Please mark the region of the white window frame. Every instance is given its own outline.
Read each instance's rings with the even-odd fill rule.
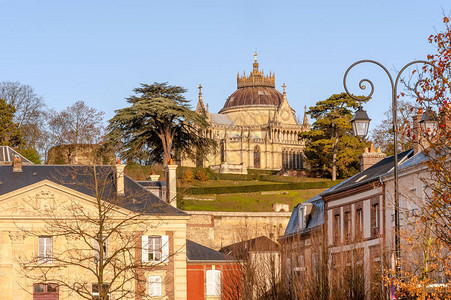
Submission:
[[[162,296],[162,277],[160,276],[149,276],[149,280],[148,285],[149,283],[149,288],[148,293],[149,291],[149,296]]]
[[[206,292],[207,296],[220,296],[221,294],[221,274],[220,270],[216,270],[212,269],[214,270],[207,270],[206,273]]]
[[[142,235],[142,263],[157,262],[169,262],[169,237],[166,235],[157,236],[155,235],[150,236]],[[148,241],[151,239],[155,242],[155,238],[160,238],[161,244],[159,250],[155,248],[156,243]],[[152,256],[154,259],[149,259],[149,252],[150,250],[154,251]],[[155,259],[156,255],[156,253],[160,253],[160,259]]]
[[[359,208],[357,209],[356,210],[356,222],[358,222],[358,226],[359,225],[356,231],[356,235],[359,237],[363,236],[363,208]]]
[[[51,263],[53,259],[53,241],[52,236],[39,236],[38,239],[38,261],[42,263]]]

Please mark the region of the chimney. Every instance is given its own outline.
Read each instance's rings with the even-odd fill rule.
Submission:
[[[166,201],[170,204],[175,207],[177,206],[177,201],[176,197],[177,195],[176,174],[177,165],[173,163],[173,159],[170,159],[167,166],[164,168],[165,172],[166,182]]]
[[[381,152],[381,150],[378,146],[377,151],[376,151],[372,142],[369,150],[367,146],[364,149],[364,153],[363,153],[359,156],[360,160],[360,170],[361,172],[367,169],[380,161],[386,157],[386,154]]]
[[[13,163],[13,172],[22,172],[22,163],[21,159],[19,155],[15,155]]]
[[[422,108],[420,108],[417,114],[412,117],[413,129],[413,144],[414,154],[416,154],[423,150],[425,145],[424,146],[425,141],[422,134],[421,129],[420,122],[422,118],[423,114],[423,112]]]
[[[116,170],[116,179],[117,195],[119,196],[123,196],[125,195],[124,180],[124,170],[126,165],[125,164],[121,164],[121,162],[119,158],[117,158],[116,165],[115,164]]]
[[[149,176],[150,181],[154,182],[159,181],[160,175],[156,174],[154,173],[156,172],[152,172]]]

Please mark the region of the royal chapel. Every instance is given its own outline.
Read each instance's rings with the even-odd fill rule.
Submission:
[[[288,102],[284,83],[282,94],[275,87],[275,74],[264,75],[263,71],[259,70],[256,54],[252,69],[249,76],[237,74],[237,90],[228,97],[222,109],[217,113],[210,113],[207,105],[205,106],[202,97],[202,86],[199,84],[199,95],[196,112],[205,116],[211,126],[208,131],[203,133],[216,140],[218,145],[217,151],[209,155],[205,159],[194,161],[181,158],[180,165],[185,166],[209,167],[221,173],[239,173],[246,174],[248,168],[253,169],[279,170],[286,169],[301,169],[305,167],[303,157],[304,142],[298,139],[298,133],[311,130],[305,110],[302,125],[296,118],[295,111],[291,108]]]

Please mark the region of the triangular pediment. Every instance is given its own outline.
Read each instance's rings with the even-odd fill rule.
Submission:
[[[48,180],[44,180],[33,184],[13,191],[0,196],[0,216],[21,217],[44,218],[50,214],[54,216],[58,215],[70,217],[76,215],[76,207],[83,208],[83,213],[91,214],[97,214],[97,209],[96,198],[82,193]],[[120,215],[125,213],[129,215],[130,211],[116,206],[111,211]]]
[[[278,108],[276,114],[276,118],[277,122],[279,122],[283,124],[292,125],[299,125],[297,121],[296,122],[295,112],[289,105],[287,100],[284,96],[284,98],[281,104]]]

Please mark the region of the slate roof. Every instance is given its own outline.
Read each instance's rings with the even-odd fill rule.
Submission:
[[[166,185],[165,181],[135,181],[142,186],[147,187],[165,187]]]
[[[277,243],[265,236],[262,236],[255,238],[236,243],[223,247],[219,251],[227,255],[229,255],[237,259],[241,259],[248,255],[250,251],[278,251],[279,246]]]
[[[365,170],[332,187],[316,196],[302,203],[312,203],[313,207],[308,220],[307,221],[307,226],[300,232],[299,215],[299,206],[303,204],[300,203],[294,207],[293,211],[284,234],[282,238],[293,234],[301,232],[301,233],[308,232],[315,228],[324,224],[324,205],[323,196],[332,194],[343,191],[360,186],[375,180],[379,180],[380,176],[384,175],[392,171],[393,167],[393,163],[394,155],[383,159],[379,162]],[[413,149],[411,149],[398,154],[398,165],[400,165],[399,170],[404,166],[408,167],[408,163],[416,163],[416,161],[409,162],[411,157],[413,156]],[[422,160],[423,159],[420,155],[416,160]]]
[[[12,165],[0,165],[0,195],[2,195],[44,180],[48,180],[85,194],[89,196],[96,197],[96,193],[93,187],[93,166],[55,165],[22,165],[22,172],[12,172]],[[124,208],[137,213],[142,213],[152,215],[160,215],[183,216],[187,215],[186,213],[173,207],[148,191],[138,183],[127,176],[124,176],[125,197],[121,198],[117,196],[115,181],[115,166],[96,166],[97,179],[101,182],[105,182],[102,198],[106,201],[112,202]]]
[[[224,114],[210,113],[210,117],[212,122],[219,125],[235,125],[235,124],[230,118],[228,115]]]
[[[394,163],[394,156],[390,156],[383,159],[377,163],[365,170],[353,176],[346,181],[346,183],[342,184],[338,187],[333,189],[334,190],[327,191],[322,194],[323,196],[351,189],[368,183],[379,179],[383,175],[391,171],[392,171]],[[409,158],[413,156],[413,148],[405,151],[398,154],[398,167],[402,164]]]
[[[9,164],[13,162],[15,156],[19,156],[22,162],[22,164],[33,164],[33,163],[16,151],[10,147],[8,146],[0,146],[0,164]]]
[[[347,179],[338,184],[315,196],[303,202],[296,205],[293,210],[283,236],[282,237],[294,234],[300,232],[299,215],[299,207],[304,203],[312,203],[313,206],[309,217],[307,221],[307,226],[301,232],[306,232],[310,231],[315,228],[324,224],[324,202],[322,198],[322,195],[339,187],[347,182]]]
[[[218,262],[222,262],[229,261],[224,253],[222,253],[187,239],[186,242],[187,262],[191,262],[196,261],[196,262],[203,261]]]

